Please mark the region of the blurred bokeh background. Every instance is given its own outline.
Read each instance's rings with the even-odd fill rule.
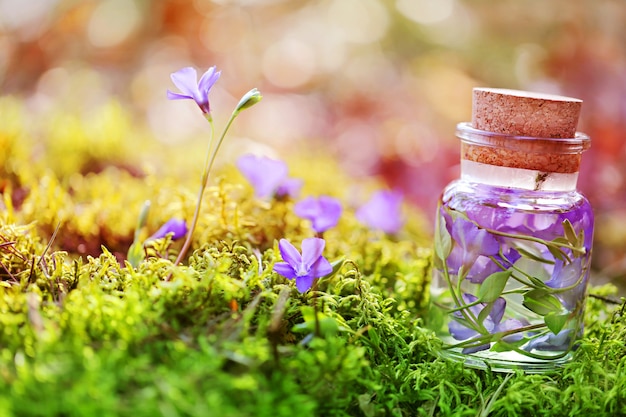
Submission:
[[[572,96],[585,100],[579,129],[593,137],[592,148],[584,155],[580,186],[597,211],[595,266],[599,277],[619,282],[626,279],[626,56],[626,4],[625,0],[296,0],[0,0],[0,94],[23,98],[33,119],[53,108],[84,115],[113,97],[161,144],[182,153],[207,132],[205,123],[192,104],[165,100],[165,90],[172,87],[168,74],[190,64],[202,71],[213,64],[222,70],[222,77],[212,93],[212,107],[219,126],[244,92],[256,86],[264,93],[264,102],[240,118],[229,149],[282,154],[311,149],[333,155],[351,176],[379,176],[391,187],[401,189],[410,201],[431,214],[442,187],[458,175],[458,144],[454,134],[455,123],[470,120],[471,90],[476,86],[515,88]]]

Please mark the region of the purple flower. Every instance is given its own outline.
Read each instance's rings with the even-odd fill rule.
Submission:
[[[401,193],[393,191],[384,190],[374,193],[369,201],[359,208],[356,213],[356,217],[359,221],[376,230],[381,230],[388,234],[395,234],[400,230],[404,223],[401,212],[403,197]]]
[[[280,184],[276,190],[274,194],[277,198],[290,197],[294,198],[298,195],[303,184],[303,180],[296,178],[285,178]]]
[[[318,238],[307,238],[302,241],[302,256],[298,251],[290,242],[285,239],[281,239],[279,243],[279,248],[282,259],[286,262],[280,262],[275,264],[273,270],[279,274],[289,279],[296,279],[296,286],[298,291],[302,293],[306,291],[312,286],[314,279],[327,275],[332,271],[332,267],[328,261],[322,255],[325,245],[325,240]]]
[[[582,263],[582,258],[575,258],[566,264],[563,260],[559,259],[556,260],[550,280],[546,281],[546,285],[552,288],[563,288],[573,286],[580,279],[583,272]]]
[[[255,195],[260,198],[266,198],[274,196],[280,197],[289,196],[293,197],[298,194],[302,185],[302,181],[298,179],[288,178],[288,170],[287,166],[283,161],[252,155],[244,155],[239,158],[237,162],[237,166],[247,180],[248,180],[255,190]]]
[[[570,310],[574,310],[579,302],[583,299],[586,287],[587,269],[583,272],[582,258],[575,258],[569,263],[565,264],[563,260],[556,259],[551,278],[544,283],[550,288],[560,289],[574,286],[572,288],[556,295],[561,301],[566,309]]]
[[[478,284],[482,283],[486,278],[492,274],[503,270],[499,265],[503,266],[506,268],[515,263],[522,256],[515,249],[509,248],[503,248],[504,258],[498,254],[490,256],[479,255],[471,265],[466,277],[470,282]],[[455,245],[448,259],[447,263],[450,273],[457,274],[459,269],[462,264],[463,254],[464,249],[460,245]]]
[[[491,187],[485,190],[477,189],[476,199],[470,199],[454,202],[459,205],[454,209],[467,214],[468,218],[485,228],[510,233],[531,235],[540,239],[549,240],[563,236],[563,221],[567,219],[574,225],[577,232],[581,230],[585,230],[585,247],[590,247],[592,238],[593,213],[587,201],[576,209],[558,213],[556,212],[548,213],[536,210],[520,211],[512,210],[508,204],[501,204],[505,201],[522,201],[534,209],[536,202],[530,201],[525,190],[499,188],[495,193]]]
[[[154,240],[162,238],[166,236],[171,233],[172,235],[172,240],[176,240],[181,238],[185,236],[187,232],[187,227],[185,221],[181,219],[172,218],[164,224],[151,236],[146,240]]]
[[[556,335],[549,333],[531,340],[522,348],[530,353],[533,349],[544,351],[563,351],[568,350],[571,344],[572,329],[564,329]]]
[[[342,207],[340,201],[334,198],[327,196],[320,196],[319,198],[309,197],[297,203],[294,208],[295,213],[300,217],[311,221],[313,230],[318,233],[321,233],[337,225],[337,223],[342,213]]]
[[[167,94],[168,99],[172,100],[185,99],[191,99],[195,101],[204,114],[210,114],[210,108],[208,96],[210,90],[221,75],[221,71],[216,72],[216,67],[212,66],[201,76],[199,83],[197,80],[197,73],[195,69],[191,67],[186,67],[176,72],[171,74],[171,79],[181,93],[170,92],[168,89]]]
[[[491,310],[482,323],[486,330],[491,334],[513,330],[524,326],[524,323],[516,319],[508,319],[501,323],[506,306],[506,301],[501,297],[494,301]],[[453,319],[448,325],[450,334],[457,340],[465,340],[481,335],[475,330],[467,327]],[[462,353],[472,353],[484,350],[489,349],[491,343],[487,343],[482,345],[464,348]],[[486,307],[486,303],[480,303],[468,308],[476,318],[479,316],[482,310]],[[521,332],[509,335],[502,338],[503,341],[513,342],[521,340],[522,336]],[[462,298],[466,304],[475,303],[478,299],[473,295],[465,293]],[[463,318],[462,312],[458,311],[453,314],[458,318]]]
[[[478,228],[473,222],[458,217],[453,223],[451,227],[450,233],[455,245],[454,249],[449,258],[449,265],[458,267],[462,266],[469,267],[476,261],[479,256],[493,256],[498,254],[500,246],[497,240],[490,233],[483,229]]]

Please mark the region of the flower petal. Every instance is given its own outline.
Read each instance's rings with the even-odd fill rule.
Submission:
[[[172,218],[165,223],[151,236],[146,240],[152,240],[161,238],[165,237],[168,233],[172,233],[172,240],[176,240],[181,238],[185,236],[187,232],[186,222],[182,219]]]
[[[402,216],[401,209],[403,197],[401,193],[387,190],[383,190],[372,195],[369,201],[359,208],[356,213],[357,219],[371,228],[371,229],[380,230],[388,234],[395,234],[400,230],[404,223]]]
[[[495,237],[485,230],[480,228],[472,222],[462,218],[457,218],[452,225],[451,232],[452,239],[463,249],[462,256],[462,264],[467,267],[474,263],[479,255],[489,256],[498,254],[500,247]]]
[[[523,322],[517,319],[508,319],[498,325],[495,330],[497,332],[505,332],[517,329],[522,329],[525,325]],[[523,332],[514,333],[503,337],[502,340],[506,342],[516,342],[522,340],[523,336]]]
[[[209,94],[210,90],[214,84],[219,78],[222,72],[215,72],[215,66],[213,66],[203,74],[198,84],[198,96],[196,100],[199,106],[204,113],[210,114]]]
[[[273,271],[283,276],[288,279],[293,279],[297,277],[297,275],[293,268],[286,262],[281,262],[274,264]]]
[[[499,324],[502,319],[506,306],[506,302],[504,298],[500,297],[494,301],[493,306],[490,312],[489,311],[489,316],[492,320],[494,324]]]
[[[341,203],[335,198],[327,196],[320,196],[319,198],[309,197],[296,204],[293,211],[300,217],[310,220],[312,223],[312,227],[316,232],[321,233],[335,226],[340,218],[342,211]]]
[[[212,65],[202,76],[198,84],[198,89],[203,98],[206,98],[208,101],[208,92],[219,78],[221,74],[221,71],[215,71],[216,67]]]
[[[564,261],[557,259],[550,279],[546,281],[546,285],[552,288],[563,288],[572,286],[580,280],[582,281],[583,270],[582,263],[582,258],[576,258],[566,265],[565,266]]]
[[[319,233],[323,232],[337,225],[342,213],[342,206],[338,199],[327,196],[322,196],[319,198],[320,214],[313,221],[313,229]]]
[[[191,96],[194,100],[198,101],[199,97],[199,93],[197,83],[197,73],[194,67],[186,67],[176,72],[171,74],[171,80],[182,93]]]
[[[571,343],[572,329],[566,329],[555,335],[550,333],[531,340],[523,349],[530,352],[534,349],[545,351],[553,351],[568,350]]]
[[[325,245],[325,240],[320,238],[308,238],[303,240],[302,245],[302,262],[307,270],[310,270],[313,265],[322,255]]]
[[[287,166],[283,161],[273,160],[269,158],[252,155],[244,155],[237,160],[237,166],[246,179],[248,180],[255,190],[255,195],[260,198],[271,197],[277,190],[286,177],[288,170]]]
[[[297,197],[303,184],[303,180],[296,178],[285,178],[280,184],[276,190],[274,194],[278,197],[285,197],[289,196],[289,197],[293,198]]]
[[[169,90],[167,90],[167,97],[169,100],[188,99],[193,99],[195,98],[191,96],[186,94],[176,93]]]
[[[312,264],[310,271],[310,275],[316,278],[322,277],[331,273],[333,269],[329,261],[325,257],[321,256]]]
[[[298,271],[302,262],[302,257],[298,251],[289,241],[285,239],[281,239],[279,242],[279,249],[283,260],[287,262],[294,270],[294,271]]]
[[[303,293],[310,289],[313,283],[314,278],[309,275],[305,275],[307,276],[300,276],[296,278],[296,287],[300,293]]]
[[[474,330],[469,328],[454,320],[451,320],[448,325],[449,331],[454,338],[458,340],[466,340],[479,334]]]
[[[315,198],[310,196],[295,204],[294,209],[294,213],[300,217],[307,219],[311,219],[319,214],[320,210],[319,204]]]

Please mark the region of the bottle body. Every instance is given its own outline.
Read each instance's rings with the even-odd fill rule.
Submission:
[[[521,368],[530,372],[540,372],[552,369],[569,360],[577,340],[582,334],[584,306],[591,259],[593,232],[593,212],[587,199],[575,190],[576,177],[569,174],[535,172],[527,169],[496,167],[496,177],[492,165],[470,162],[462,166],[462,177],[445,187],[439,202],[436,220],[433,281],[431,287],[431,324],[444,343],[442,354],[471,366],[503,371]]]

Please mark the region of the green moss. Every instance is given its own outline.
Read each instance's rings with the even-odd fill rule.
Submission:
[[[96,140],[107,160],[129,162],[119,138],[139,134],[114,104],[102,111],[112,142],[94,136],[76,120],[71,129],[55,131],[50,139],[72,142],[68,136],[77,135],[92,144],[66,159],[62,146],[46,148],[59,158],[57,168],[38,162],[31,130],[19,121],[0,125],[0,141],[6,145],[0,224],[0,415],[65,416],[294,416],[560,416],[625,414],[626,394],[626,306],[607,302],[617,292],[613,286],[593,287],[587,306],[585,335],[573,361],[563,369],[546,375],[504,374],[468,369],[438,357],[439,340],[423,325],[428,316],[428,280],[431,265],[430,242],[419,213],[411,212],[405,230],[393,239],[370,231],[356,221],[348,199],[352,182],[328,161],[293,157],[294,174],[306,178],[304,194],[330,193],[346,202],[346,211],[337,227],[325,233],[327,258],[340,264],[336,274],[318,281],[317,291],[300,294],[289,281],[271,271],[278,254],[277,240],[285,236],[294,242],[313,235],[309,224],[293,215],[293,201],[259,201],[234,168],[226,163],[208,191],[191,254],[180,267],[172,264],[180,243],[162,242],[148,252],[146,260],[133,270],[123,261],[144,199],[153,200],[145,235],[173,215],[191,217],[197,185],[188,178],[200,178],[194,165],[178,178],[147,169],[140,175],[119,165],[95,171],[82,169],[102,153],[90,151]],[[0,103],[16,115],[21,112],[19,101],[4,99]],[[317,309],[321,336],[313,337]],[[308,179],[307,172],[325,172]],[[58,225],[57,237],[47,246]],[[366,191],[377,184],[362,184]]]

